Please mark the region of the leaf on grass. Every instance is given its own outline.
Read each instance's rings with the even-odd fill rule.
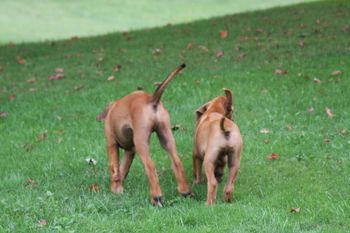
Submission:
[[[218,59],[222,57],[223,55],[224,57],[224,52],[221,50],[217,50],[216,53],[216,58],[218,58]]]
[[[326,144],[330,144],[331,140],[328,138],[324,138],[323,143]]]
[[[48,133],[46,129],[45,131],[37,136],[37,140],[39,141],[43,141],[47,139],[48,137]]]
[[[51,80],[56,80],[64,78],[64,74],[60,73],[56,73],[58,74],[53,74],[48,76],[48,79]]]
[[[31,77],[33,78],[26,80],[27,83],[35,83],[36,81],[35,77]]]
[[[43,219],[40,219],[38,222],[39,226],[41,226],[42,227],[47,225],[47,220]]]
[[[320,79],[316,78],[314,78],[313,81],[315,83],[320,83],[322,81]]]
[[[344,136],[348,134],[348,133],[347,129],[344,128],[340,130],[340,134]]]
[[[96,165],[97,163],[97,161],[93,158],[88,157],[84,160],[90,165]]]
[[[270,160],[275,160],[280,156],[278,154],[272,153],[271,155],[267,156],[267,159]]]
[[[263,33],[265,31],[261,28],[257,28],[256,27],[255,32],[259,33]]]
[[[5,112],[0,111],[0,118],[5,118],[9,115],[7,114],[9,113]]]
[[[205,52],[209,52],[209,50],[206,46],[202,45],[199,45],[198,48]]]
[[[290,123],[289,125],[288,123],[287,128],[289,131],[293,130],[293,127]]]
[[[99,192],[99,185],[97,183],[93,183],[95,184],[90,185],[90,191],[95,192]]]
[[[265,134],[269,134],[270,132],[270,130],[266,128],[264,128],[260,130],[260,133]]]
[[[30,152],[33,148],[33,145],[29,143],[25,144],[24,143],[23,148],[24,148],[26,152]]]
[[[335,70],[330,74],[333,76],[337,76],[343,73],[342,72],[341,70]]]
[[[158,55],[161,54],[162,50],[159,48],[154,48],[152,51],[153,56],[154,55]]]
[[[55,69],[55,72],[58,73],[63,73],[64,71],[64,69],[59,67]]]
[[[16,56],[16,61],[17,59],[18,64],[23,65],[24,65],[26,61],[19,56]]]
[[[223,39],[227,38],[228,34],[228,32],[224,30],[222,30],[221,32],[220,30],[220,35],[221,39]]]
[[[115,77],[112,75],[113,76],[109,76],[107,79],[107,81],[111,81],[115,80]]]
[[[298,41],[300,42],[298,43],[299,47],[303,48],[305,44],[304,40],[302,39]]]
[[[8,97],[10,101],[12,101],[16,100],[17,97],[16,94],[13,94]]]
[[[308,109],[307,107],[307,112],[310,113],[314,112],[314,108],[313,107],[309,107]]]
[[[276,74],[280,75],[284,75],[288,73],[288,69],[282,70],[284,69],[276,68],[274,72]]]
[[[34,180],[30,178],[28,178],[27,180],[26,178],[25,185],[30,185],[34,184]]]
[[[116,72],[119,72],[121,70],[122,66],[119,64],[117,64],[114,68],[115,73]]]
[[[298,207],[294,208],[291,208],[290,211],[292,213],[299,213],[300,212],[300,208]]]
[[[325,109],[326,113],[329,118],[333,118],[334,116],[334,115],[329,107],[326,107]]]

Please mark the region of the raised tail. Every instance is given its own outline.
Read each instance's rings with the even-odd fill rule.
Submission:
[[[220,122],[220,128],[226,138],[228,138],[230,135],[230,131],[226,130],[225,127],[224,123],[225,121],[225,117],[222,117],[221,121]]]
[[[184,64],[180,65],[182,66],[177,67],[174,71],[170,73],[166,79],[161,83],[155,91],[152,98],[152,102],[156,104],[158,104],[163,93],[165,89],[168,84],[175,76],[177,74],[183,69],[187,66]]]

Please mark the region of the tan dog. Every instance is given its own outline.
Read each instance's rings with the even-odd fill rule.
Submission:
[[[229,173],[227,182],[224,189],[223,200],[227,202],[231,202],[234,185],[240,164],[241,155],[243,143],[239,128],[231,119],[233,113],[232,94],[230,90],[224,89],[226,97],[223,96],[217,97],[196,110],[196,124],[193,153],[193,167],[194,183],[198,184],[203,182],[203,178],[201,172],[203,161],[204,163],[204,168],[207,179],[207,199],[206,204],[210,205],[216,202],[217,185],[221,180],[223,176],[226,163],[228,163]]]
[[[175,142],[172,134],[169,113],[160,101],[161,96],[165,88],[175,75],[179,73],[185,66],[185,63],[171,73],[158,87],[153,95],[140,91],[136,91],[116,101],[108,106],[96,119],[103,120],[105,117],[105,134],[107,141],[107,150],[109,157],[109,162],[111,185],[112,192],[119,193],[123,193],[123,183],[126,178],[133,160],[136,151],[139,155],[142,162],[149,182],[151,203],[159,206],[163,205],[162,195],[155,166],[150,157],[149,146],[150,137],[152,132],[156,133],[163,148],[169,153],[172,162],[172,166],[178,186],[178,192],[184,197],[193,195],[186,180],[185,173],[181,162],[177,154]],[[119,148],[124,149],[124,162],[120,167],[119,163]]]

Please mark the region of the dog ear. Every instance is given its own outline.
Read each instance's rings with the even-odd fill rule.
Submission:
[[[195,113],[196,113],[196,121],[198,121],[203,114],[204,114],[207,109],[208,103],[205,104],[201,106],[201,107],[197,109]]]
[[[225,88],[222,90],[224,90],[226,97],[225,106],[226,116],[230,118],[232,117],[232,114],[234,110],[233,104],[233,100],[232,93],[229,89]]]
[[[107,115],[112,104],[113,103],[108,103],[110,104],[106,106],[103,112],[100,113],[96,118],[97,121],[104,121],[107,116]]]

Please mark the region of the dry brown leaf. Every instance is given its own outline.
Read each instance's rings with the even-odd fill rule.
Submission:
[[[275,160],[280,156],[274,153],[273,153],[266,158],[269,160]]]
[[[217,50],[216,53],[216,58],[218,58],[218,59],[222,57],[223,55],[224,57],[224,52],[221,50]]]
[[[162,50],[159,48],[154,48],[152,51],[153,56],[154,55],[158,55],[161,54]]]
[[[228,32],[224,30],[222,30],[221,32],[220,30],[220,35],[221,39],[223,39],[227,38],[228,34]]]
[[[335,70],[330,74],[333,76],[337,76],[343,73],[342,72],[341,70]]]
[[[45,131],[37,136],[37,140],[39,141],[43,141],[47,139],[48,137],[48,133],[46,129]]]
[[[31,77],[33,78],[26,80],[27,83],[35,83],[36,81],[35,77]]]
[[[49,75],[48,78],[50,80],[56,80],[64,78],[64,74],[60,73],[55,73],[57,74]]]
[[[21,56],[16,56],[16,61],[17,59],[18,64],[23,65],[25,64],[25,60],[21,58],[19,57]]]
[[[16,100],[17,97],[16,94],[13,94],[8,97],[10,101],[12,101]]]
[[[99,185],[96,183],[92,184],[90,187],[90,191],[97,192],[99,192]]]
[[[307,112],[311,113],[314,112],[314,108],[313,107],[309,107],[307,110]]]
[[[256,28],[255,31],[255,32],[259,33],[263,33],[264,31],[264,30],[260,28]]]
[[[289,131],[293,130],[293,126],[290,124],[289,124],[286,126]]]
[[[117,64],[114,68],[115,73],[116,72],[119,72],[121,70],[122,66],[119,64]]]
[[[106,79],[109,81],[111,81],[115,80],[115,78],[112,74],[112,76],[110,76]]]
[[[329,107],[326,107],[325,112],[326,110],[326,113],[329,118],[333,118],[334,116],[334,115]]]
[[[39,226],[46,226],[47,224],[47,220],[43,219],[40,219],[38,222]]]
[[[326,144],[330,144],[331,140],[328,138],[324,138],[323,143]]]
[[[7,114],[9,113],[5,112],[0,111],[0,118],[5,118],[9,115]]]
[[[288,69],[283,70],[279,68],[276,68],[274,73],[280,75],[284,75],[288,73]]]
[[[55,72],[58,73],[63,73],[64,71],[64,69],[63,68],[59,68],[59,67],[55,69]]]
[[[198,48],[199,48],[203,51],[205,52],[209,52],[209,49],[203,45],[199,45]]]
[[[316,78],[314,78],[313,81],[315,83],[320,83],[322,81],[320,79]]]
[[[303,48],[305,44],[304,40],[302,39],[298,41],[300,42],[298,43],[299,47]]]
[[[33,148],[33,145],[29,143],[25,144],[24,143],[23,148],[24,148],[26,152],[30,152]]]
[[[28,178],[27,180],[26,178],[25,185],[30,185],[34,184],[34,180],[30,178]]]
[[[192,43],[188,43],[187,45],[187,49],[190,50],[193,48],[193,44]]]
[[[260,133],[265,134],[269,134],[270,132],[270,130],[266,128],[264,128],[260,130]]]
[[[292,213],[299,213],[300,212],[300,208],[298,207],[296,208],[291,208],[290,211]]]

